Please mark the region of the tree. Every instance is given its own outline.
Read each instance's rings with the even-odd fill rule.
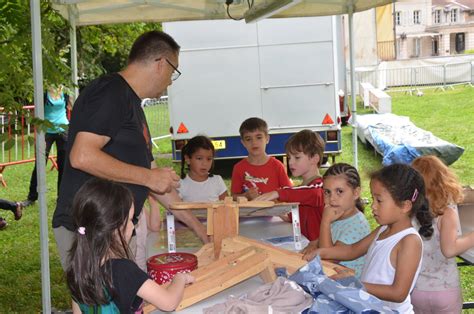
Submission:
[[[0,0],[0,64],[0,103],[4,113],[8,112],[12,115],[7,122],[12,124],[21,111],[22,106],[33,102],[34,87],[33,83],[30,8],[28,0]],[[160,24],[154,23],[133,23],[125,24],[78,27],[78,71],[81,85],[85,84],[104,73],[118,71],[125,65],[129,50],[136,37],[148,30],[161,28]],[[59,13],[53,9],[49,1],[40,1],[41,13],[43,65],[44,86],[62,84],[72,89],[70,62],[70,56],[69,23],[61,17]],[[28,122],[44,129],[50,126],[49,122],[31,118]],[[1,134],[0,141],[5,141],[7,137]]]

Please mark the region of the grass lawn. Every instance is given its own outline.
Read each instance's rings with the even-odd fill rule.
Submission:
[[[29,313],[41,311],[41,285],[39,239],[39,224],[38,205],[35,204],[24,211],[24,216],[19,222],[14,221],[12,212],[1,211],[0,215],[8,220],[10,226],[5,230],[0,232],[0,247],[2,251],[0,262],[2,269],[0,273],[0,313],[22,312]],[[402,94],[393,94],[393,113],[409,116],[416,125],[432,132],[441,138],[466,148],[464,154],[452,167],[458,175],[462,183],[474,185],[474,124],[470,121],[474,115],[474,88],[460,87],[446,92],[426,91],[424,97],[415,97]],[[0,187],[0,197],[12,200],[21,200],[26,198],[33,164],[25,164],[6,168],[4,175],[9,187]],[[51,228],[50,231],[50,261],[52,306],[57,309],[70,309],[69,298],[64,281]],[[359,143],[359,167],[363,181],[363,194],[370,199],[367,177],[370,172],[380,167],[381,158]],[[461,278],[465,300],[474,300],[474,267],[462,267]],[[57,171],[47,171],[48,190],[47,199],[48,214],[50,221],[55,205]],[[336,160],[352,163],[351,140],[351,128],[343,127],[343,154]],[[171,165],[169,160],[159,159],[159,165]],[[374,227],[369,208],[366,213]],[[364,114],[363,109],[358,114]]]

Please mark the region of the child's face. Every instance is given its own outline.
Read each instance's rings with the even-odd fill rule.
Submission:
[[[313,173],[316,168],[317,171],[317,165],[319,156],[315,156],[311,157],[307,155],[302,152],[293,152],[295,153],[288,152],[287,156],[288,156],[289,167],[291,172],[293,176],[298,177],[303,177],[303,179],[316,175],[318,173]]]
[[[378,224],[383,225],[391,224],[397,221],[404,212],[403,208],[397,205],[389,192],[382,183],[377,180],[371,180],[370,187],[373,200],[371,208],[373,213],[374,217]]]
[[[360,195],[360,188],[353,189],[347,182],[347,179],[342,175],[335,176],[329,176],[324,178],[324,196],[325,204],[337,209],[342,209],[345,213],[356,209],[355,204]]]
[[[191,157],[185,156],[186,163],[189,165],[191,177],[201,178],[206,179],[212,166],[213,160],[213,154],[212,150],[204,149],[200,148],[195,152],[193,153]]]
[[[269,136],[265,132],[258,130],[250,132],[245,132],[241,140],[243,146],[247,149],[249,156],[258,157],[265,154],[265,148],[269,141]]]
[[[132,202],[132,205],[130,209],[128,218],[125,225],[123,226],[125,227],[123,232],[125,240],[128,243],[130,240],[131,239],[134,228],[133,220],[135,209],[134,211],[134,206]]]

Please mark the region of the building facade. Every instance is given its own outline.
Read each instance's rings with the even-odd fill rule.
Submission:
[[[404,0],[395,2],[393,15],[395,28],[396,42],[395,46],[397,59],[405,59],[438,56],[446,56],[466,53],[466,50],[474,50],[474,0]]]

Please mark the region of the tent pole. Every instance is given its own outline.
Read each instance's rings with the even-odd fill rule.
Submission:
[[[77,99],[78,95],[78,77],[77,54],[77,43],[76,28],[77,30],[76,23],[76,18],[71,7],[72,6],[68,6],[68,11],[70,24],[70,28],[71,62],[71,77],[73,85],[74,92],[73,99]]]
[[[36,160],[39,203],[41,263],[42,303],[43,313],[51,313],[50,273],[49,260],[48,233],[48,220],[46,204],[46,195],[45,154],[45,135],[43,130],[39,129],[36,138]],[[44,119],[43,89],[43,79],[41,33],[41,18],[40,1],[34,0],[30,0],[32,40],[32,51],[34,91],[35,116],[40,119]]]
[[[349,40],[349,48],[350,70],[350,77],[351,93],[352,115],[352,133],[353,155],[353,166],[358,170],[358,162],[357,139],[357,110],[356,103],[355,80],[355,75],[354,52],[354,45],[353,22],[353,4],[350,4],[348,8]]]

